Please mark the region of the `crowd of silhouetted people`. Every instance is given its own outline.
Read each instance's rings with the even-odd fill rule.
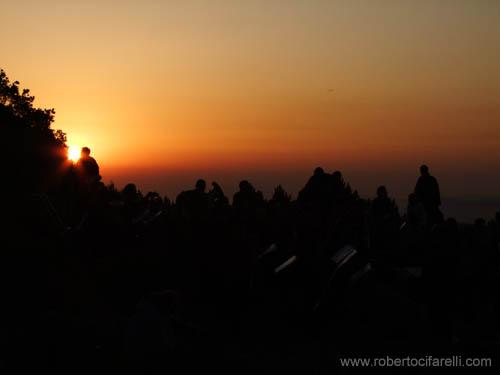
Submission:
[[[415,353],[452,350],[495,350],[490,344],[500,338],[500,307],[497,289],[499,270],[500,212],[489,222],[479,218],[474,224],[462,224],[442,214],[439,184],[423,164],[414,191],[409,194],[406,212],[403,216],[385,185],[378,188],[373,199],[364,199],[345,181],[340,170],[329,173],[317,167],[295,200],[279,185],[269,200],[248,181],[243,179],[231,200],[218,183],[197,179],[192,189],[183,191],[172,201],[155,192],[142,193],[132,182],[121,189],[102,183],[98,165],[84,147],[79,162],[68,162],[57,187],[46,194],[32,194],[22,199],[10,230],[3,273],[9,283],[3,310],[3,363],[18,365],[26,355],[47,366],[95,365],[104,368],[167,369],[174,365],[192,369],[202,363],[223,366],[240,372],[267,369],[324,369],[336,365],[332,359],[344,353],[401,351]]]
[[[173,201],[155,192],[142,193],[132,182],[121,189],[103,183],[98,164],[86,147],[75,164],[67,159],[66,133],[51,128],[56,111],[33,107],[34,97],[0,69],[0,149],[2,160],[0,251],[0,374],[46,372],[81,373],[221,373],[335,373],[339,357],[463,354],[475,357],[498,357],[500,337],[499,268],[500,212],[490,220],[479,218],[472,224],[459,223],[442,212],[439,184],[426,165],[421,167],[414,191],[410,191],[404,216],[385,185],[378,187],[372,199],[361,198],[338,171],[328,172],[318,166],[295,199],[279,185],[268,200],[250,181],[242,180],[234,197],[228,197],[218,183],[199,179]]]

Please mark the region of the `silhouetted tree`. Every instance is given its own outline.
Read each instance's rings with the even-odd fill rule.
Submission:
[[[11,162],[4,163],[4,177],[9,179],[9,187],[18,192],[46,192],[52,188],[60,174],[63,163],[67,160],[66,145],[66,134],[60,130],[51,129],[55,113],[54,109],[41,109],[33,106],[35,97],[31,95],[28,89],[20,89],[18,80],[11,83],[4,71],[0,69],[0,132],[2,160]]]

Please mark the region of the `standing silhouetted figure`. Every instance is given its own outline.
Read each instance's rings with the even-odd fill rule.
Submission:
[[[419,178],[415,187],[415,194],[417,199],[421,202],[424,207],[428,223],[431,227],[435,224],[439,223],[443,221],[442,214],[438,207],[441,205],[441,200],[439,186],[436,178],[429,173],[429,169],[427,165],[421,165],[420,170],[421,175]]]
[[[96,182],[100,181],[101,177],[99,174],[99,167],[95,159],[90,156],[91,150],[87,147],[83,147],[81,151],[81,156],[76,164],[76,168],[79,175],[85,182],[90,183]]]

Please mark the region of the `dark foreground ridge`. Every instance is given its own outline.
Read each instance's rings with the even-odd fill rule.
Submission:
[[[2,160],[7,160],[2,206],[3,211],[1,265],[2,304],[0,324],[0,370],[35,370],[48,369],[144,373],[182,370],[227,370],[238,373],[274,372],[329,373],[340,365],[339,357],[367,355],[448,355],[455,353],[496,358],[500,336],[498,282],[499,269],[500,213],[488,223],[480,218],[472,225],[462,225],[441,213],[439,184],[423,164],[414,190],[409,196],[406,217],[401,217],[385,186],[378,187],[374,200],[361,199],[337,171],[330,173],[318,167],[294,201],[279,185],[269,201],[246,180],[240,182],[239,190],[230,200],[215,181],[208,189],[202,178],[172,201],[154,192],[142,194],[133,183],[120,190],[102,183],[97,162],[91,156],[91,149],[83,148],[81,159],[74,165],[65,158],[65,134],[50,129],[54,111],[32,108],[33,98],[8,81],[2,70],[0,77],[0,120],[2,135]]]

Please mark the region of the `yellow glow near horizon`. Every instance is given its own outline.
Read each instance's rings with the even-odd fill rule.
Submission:
[[[70,145],[68,148],[68,159],[74,162],[76,162],[78,161],[80,157],[81,149],[79,146],[74,145]]]

